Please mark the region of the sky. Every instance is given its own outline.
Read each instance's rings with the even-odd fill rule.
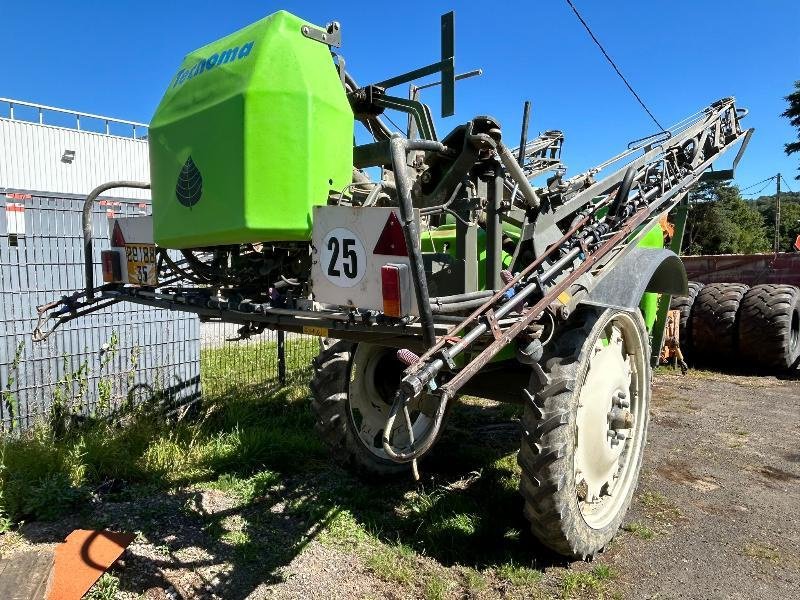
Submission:
[[[483,75],[456,84],[456,116],[440,119],[436,88],[426,91],[440,136],[478,114],[497,117],[511,146],[518,143],[523,100],[533,101],[530,133],[559,128],[566,136],[562,159],[573,175],[617,153],[631,140],[650,134],[656,128],[601,55],[564,0],[529,2],[365,2],[198,0],[192,2],[139,0],[0,2],[6,54],[0,64],[0,96],[138,121],[148,122],[184,55],[282,8],[318,25],[337,19],[342,25],[343,53],[349,71],[362,86],[439,60],[439,15],[455,9],[456,72],[483,69]],[[781,115],[794,81],[800,79],[800,3],[796,0],[678,0],[572,1],[659,121],[669,125],[722,97],[735,96],[739,105],[751,111],[742,126],[757,128],[735,178],[742,188],[781,171],[793,190],[800,189],[796,176],[800,157],[786,157],[782,147],[798,135]]]

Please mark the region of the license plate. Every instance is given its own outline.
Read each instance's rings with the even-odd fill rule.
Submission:
[[[157,286],[156,251],[155,245],[147,244],[127,244],[125,247],[129,283],[147,286]]]

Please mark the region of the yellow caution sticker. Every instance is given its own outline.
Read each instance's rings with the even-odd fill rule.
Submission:
[[[568,305],[572,298],[572,297],[568,292],[564,291],[557,297],[558,301],[562,303],[564,305]]]
[[[303,326],[302,330],[304,334],[321,337],[328,337],[328,329],[323,327],[307,326]]]

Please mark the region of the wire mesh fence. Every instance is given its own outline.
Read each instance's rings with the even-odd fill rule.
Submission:
[[[5,431],[25,429],[53,414],[54,409],[70,415],[87,415],[108,413],[129,403],[134,404],[157,396],[176,402],[192,401],[200,395],[199,324],[196,316],[124,303],[90,314],[66,324],[44,342],[33,343],[31,337],[38,315],[36,307],[82,288],[84,284],[83,244],[81,218],[83,198],[13,192],[0,195],[0,297],[0,428]],[[92,216],[95,237],[96,281],[101,281],[100,251],[109,247],[107,220],[109,216],[135,216],[149,212],[149,202],[106,200],[95,205]]]
[[[0,431],[23,430],[57,413],[88,416],[112,414],[115,410],[153,400],[176,407],[204,396],[221,396],[245,387],[262,386],[266,389],[301,382],[310,375],[311,360],[319,350],[318,337],[270,332],[241,341],[228,341],[237,337],[238,326],[224,323],[201,323],[195,315],[122,302],[65,324],[44,342],[32,343],[31,335],[38,317],[36,307],[84,287],[82,221],[83,198],[13,192],[0,195],[0,243]],[[149,214],[149,202],[107,200],[97,203],[92,214],[95,258],[95,281],[101,281],[100,251],[109,247],[107,217]]]
[[[294,383],[302,383],[310,377],[312,360],[319,351],[319,338],[303,335],[268,331],[245,340],[232,341],[237,337],[238,326],[230,323],[211,322],[200,324],[201,366],[203,394],[207,396],[221,396],[246,387],[262,386],[266,389]]]

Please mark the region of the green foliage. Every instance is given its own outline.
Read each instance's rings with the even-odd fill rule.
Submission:
[[[800,233],[800,192],[788,192],[784,190],[781,194],[780,227],[780,234],[779,251],[790,252],[794,251],[794,243]],[[774,240],[775,224],[776,198],[774,194],[767,196],[760,196],[751,202],[763,216],[766,224],[767,235],[769,240]]]
[[[800,152],[800,80],[794,82],[794,90],[784,98],[788,103],[788,107],[781,115],[788,118],[792,126],[798,130],[797,141],[785,144],[785,153],[789,155]],[[800,174],[794,178],[800,180]],[[797,170],[800,172],[800,168]]]
[[[539,583],[543,577],[542,571],[526,567],[515,565],[512,561],[503,565],[497,569],[496,573],[498,577],[509,582],[513,585],[519,587],[530,587]]]
[[[17,346],[14,358],[9,366],[7,380],[2,390],[2,394],[3,400],[8,409],[10,417],[10,426],[13,431],[16,420],[19,416],[19,408],[17,396],[13,391],[19,366],[24,352],[25,345],[25,341],[20,341]]]
[[[152,405],[144,404],[128,411],[124,428],[104,418],[87,418],[78,426],[63,429],[41,424],[17,436],[5,436],[0,442],[0,527],[4,517],[10,524],[23,519],[54,519],[78,507],[90,491],[110,482],[164,487],[210,481],[215,486],[228,490],[247,502],[264,494],[278,482],[277,471],[289,472],[322,464],[326,454],[313,431],[313,418],[305,402],[307,388],[303,385],[293,385],[271,392],[261,385],[233,387],[227,394],[207,398],[200,417],[176,422],[165,419]],[[84,362],[76,372],[66,369],[58,387],[64,408],[78,405],[86,392],[88,368]],[[210,373],[203,372],[203,382]]]
[[[380,578],[400,584],[405,585],[411,582],[414,576],[414,552],[409,547],[401,545],[395,546],[388,546],[378,549],[367,556],[366,563],[369,569]]]
[[[770,245],[763,217],[755,208],[742,198],[736,187],[721,183],[700,183],[691,194],[691,203],[684,237],[683,254],[749,254],[769,251]]]
[[[588,592],[596,594],[602,594],[610,581],[617,576],[612,569],[606,565],[596,565],[591,571],[567,571],[563,574],[561,586],[563,597],[567,598],[572,597],[576,594],[584,594]]]
[[[113,600],[116,598],[119,587],[120,579],[108,573],[104,573],[92,587],[84,597],[84,600]]]

